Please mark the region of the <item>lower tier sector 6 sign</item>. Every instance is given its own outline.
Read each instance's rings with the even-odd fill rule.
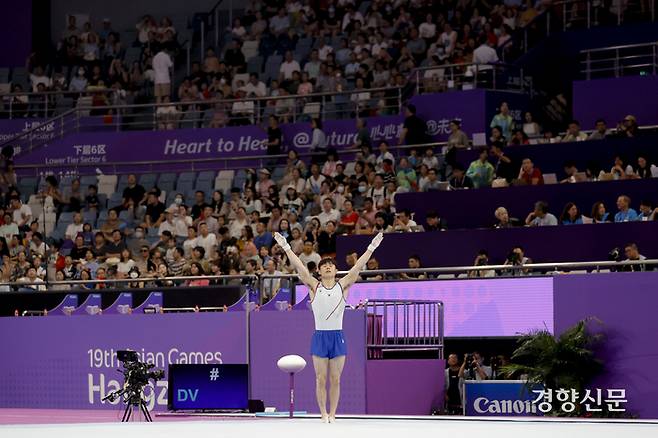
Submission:
[[[244,364],[170,364],[168,375],[168,409],[173,411],[180,410],[248,410],[248,365]]]

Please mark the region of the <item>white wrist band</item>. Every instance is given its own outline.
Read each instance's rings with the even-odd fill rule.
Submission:
[[[372,252],[374,252],[377,248],[377,247],[371,244],[370,244],[367,249]]]

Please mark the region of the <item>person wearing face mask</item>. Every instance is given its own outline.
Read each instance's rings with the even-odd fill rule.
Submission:
[[[76,76],[72,78],[69,87],[70,91],[78,92],[82,92],[86,90],[88,83],[86,76],[86,72],[84,68],[80,67],[77,72]]]
[[[355,190],[352,191],[352,195],[351,200],[354,208],[358,210],[363,208],[365,199],[366,199],[367,183],[364,181],[358,183],[358,185]]]
[[[181,193],[177,193],[172,204],[171,203],[167,209],[168,210],[174,208],[179,209],[180,206],[184,204],[184,197]]]

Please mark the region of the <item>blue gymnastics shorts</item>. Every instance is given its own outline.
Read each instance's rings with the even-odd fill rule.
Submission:
[[[344,335],[342,330],[316,330],[313,335],[311,345],[311,354],[318,357],[331,359],[348,354],[347,353],[347,345],[345,341]]]

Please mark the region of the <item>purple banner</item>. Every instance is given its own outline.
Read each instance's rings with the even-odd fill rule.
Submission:
[[[156,161],[248,157],[266,154],[266,131],[261,125],[246,126],[211,129],[183,129],[167,131],[107,132],[84,132],[67,135],[64,139],[55,141],[18,160],[19,164],[70,166],[85,164],[101,165],[107,162],[130,163],[134,161]],[[463,129],[470,135],[487,132],[486,93],[483,89],[459,92],[414,96],[410,102],[416,104],[419,116],[426,121],[428,134],[436,141],[446,140],[449,134],[449,121],[455,119],[463,120]],[[352,147],[357,133],[356,122],[351,120],[326,120],[323,129],[327,137],[328,145],[342,151]],[[384,140],[396,144],[402,127],[403,115],[368,118],[367,123],[373,141]],[[302,151],[309,148],[311,143],[311,132],[310,123],[283,124],[284,144]],[[7,128],[9,133],[18,132],[25,129],[24,124],[29,122],[22,121],[16,126]]]
[[[593,129],[596,120],[602,118],[607,121],[608,128],[613,128],[628,114],[634,115],[640,125],[658,125],[658,75],[649,75],[647,76],[631,76],[616,78],[599,79],[586,81],[573,81],[573,110],[574,118],[578,120],[584,129]]]
[[[553,278],[510,278],[463,280],[371,282],[357,283],[349,289],[348,304],[355,305],[370,300],[404,299],[427,300],[438,300],[444,303],[444,335],[450,337],[494,337],[515,336],[519,333],[546,328],[553,331]],[[298,286],[296,297],[300,302],[308,293],[306,286]],[[393,333],[394,320],[388,321],[389,333]]]
[[[113,403],[100,401],[110,392],[120,388],[123,377],[117,370],[121,366],[116,357],[116,350],[132,349],[138,352],[143,360],[153,363],[166,372],[170,363],[246,363],[246,345],[245,314],[241,312],[219,313],[78,316],[50,318],[0,318],[0,349],[3,353],[3,359],[0,363],[0,408],[13,408],[120,409],[118,400]],[[167,409],[167,377],[145,391],[148,406],[157,410]]]
[[[427,134],[435,141],[447,141],[450,134],[449,125],[450,121],[456,119],[462,121],[462,129],[471,139],[473,134],[487,132],[487,127],[485,98],[487,91],[478,89],[466,91],[435,94],[418,95],[413,97],[410,102],[416,106],[418,116],[427,122]]]
[[[618,273],[594,275],[573,275],[556,277],[554,283],[555,333],[560,334],[584,318],[595,317],[602,321],[602,325],[592,324],[592,329],[604,331],[606,339],[597,355],[603,360],[605,368],[604,374],[592,383],[592,388],[613,389],[625,389],[628,403],[620,406],[627,408],[632,415],[637,415],[641,418],[658,418],[658,377],[652,365],[658,357],[658,344],[655,338],[658,331],[658,320],[655,315],[658,304],[658,296],[655,292],[655,286],[658,282],[658,272],[645,272],[643,273]],[[606,399],[607,394],[605,390],[603,395]]]

